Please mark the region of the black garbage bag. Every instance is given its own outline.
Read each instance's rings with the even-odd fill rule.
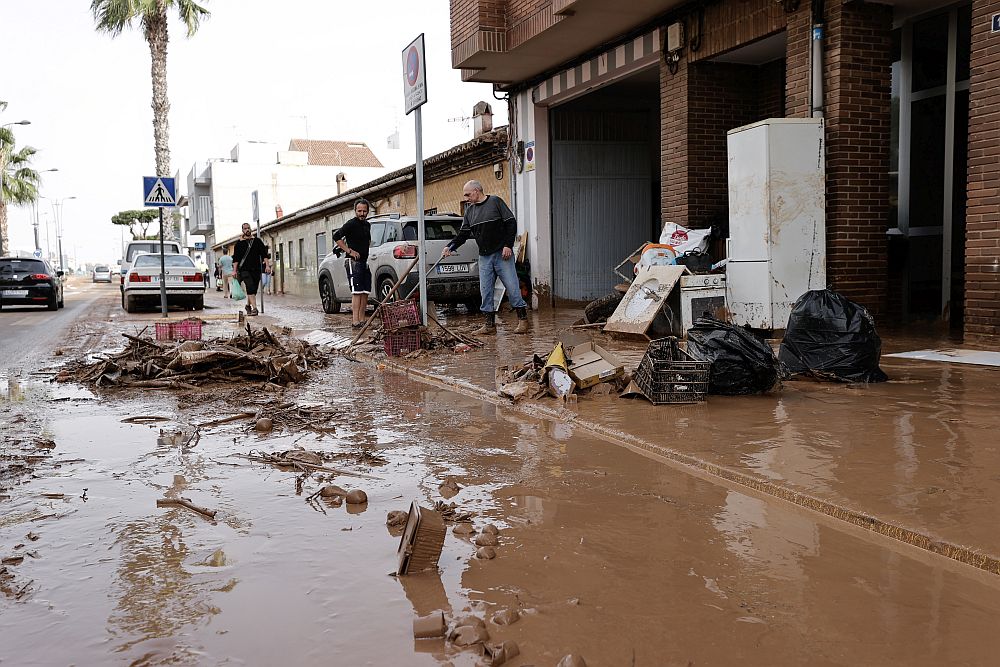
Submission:
[[[820,379],[850,382],[881,382],[889,379],[879,366],[881,343],[872,317],[864,307],[835,292],[828,290],[808,291],[794,304],[779,351],[779,358],[791,374],[806,374]]]
[[[782,375],[781,366],[768,343],[747,329],[729,324],[710,317],[704,317],[696,320],[687,333],[687,353],[697,360],[710,361],[711,367],[708,392],[712,394],[739,395],[765,392],[775,388]]]

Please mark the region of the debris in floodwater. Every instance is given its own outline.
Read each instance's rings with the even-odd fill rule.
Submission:
[[[499,531],[497,527],[491,523],[485,526],[482,530],[483,533],[494,535],[498,535]]]
[[[78,382],[103,387],[140,387],[192,389],[206,384],[260,382],[282,385],[301,381],[310,370],[327,364],[331,356],[316,346],[296,338],[279,339],[264,328],[254,331],[248,324],[245,331],[230,337],[196,342],[162,342],[122,333],[129,341],[124,349],[93,362],[79,361],[69,365],[65,372]]]
[[[348,495],[348,491],[336,485],[324,485],[320,491],[320,496],[326,498],[339,497],[345,497]]]
[[[181,506],[200,514],[205,517],[214,520],[217,511],[204,508],[193,504],[190,500],[183,498],[163,498],[155,500],[157,507],[172,506]]]
[[[458,511],[458,507],[454,502],[450,503],[445,503],[442,501],[437,501],[434,506],[434,510],[439,513],[446,521],[461,522],[471,521],[474,513],[465,511],[462,512]]]
[[[484,546],[477,549],[476,556],[478,559],[485,560],[490,560],[495,558],[497,554],[495,548],[488,546]]]
[[[557,663],[556,667],[587,667],[587,663],[582,656],[575,654],[569,654],[565,656]]]
[[[393,510],[388,512],[386,521],[386,525],[392,527],[400,527],[405,526],[408,516],[407,512],[397,510]]]
[[[38,438],[33,442],[35,449],[53,449],[56,447],[56,443],[50,439]]]
[[[22,563],[24,559],[24,555],[13,555],[15,556],[4,557],[1,561],[0,559],[0,564],[5,565],[18,565]]]
[[[398,565],[397,574],[402,575],[419,572],[431,568],[436,568],[442,551],[446,533],[443,517],[436,511],[420,507],[414,500],[411,504],[403,536],[397,551]]]
[[[63,499],[66,495],[63,493],[56,493],[42,493],[41,496],[45,498],[52,499]]]
[[[367,479],[378,480],[378,477],[348,470],[330,467],[322,464],[326,459],[337,459],[337,455],[322,454],[302,449],[297,449],[276,453],[270,453],[253,450],[248,454],[238,454],[234,455],[251,461],[262,462],[274,465],[295,468],[304,473],[319,471]]]
[[[469,522],[463,522],[456,525],[453,529],[453,534],[460,536],[467,536],[476,534],[476,530],[473,525]]]
[[[423,639],[443,637],[446,632],[446,626],[443,611],[436,611],[428,615],[415,618],[412,623],[413,631],[413,635],[415,639]]]
[[[355,505],[359,505],[367,502],[368,500],[367,494],[363,490],[357,489],[353,489],[346,494],[345,499],[348,504]]]
[[[469,646],[488,641],[490,637],[488,632],[483,626],[477,625],[465,625],[457,627],[449,634],[448,638],[455,646],[462,647]]]
[[[254,426],[256,431],[262,433],[268,433],[272,431],[273,427],[273,420],[265,417],[266,418],[261,418],[256,421]]]
[[[521,615],[519,611],[515,609],[503,609],[493,614],[491,620],[494,624],[503,626],[512,624],[516,622],[520,619]]]
[[[37,541],[41,537],[33,532],[29,532],[24,536],[28,539],[32,541]]]
[[[228,562],[225,554],[222,549],[217,549],[201,564],[213,567],[224,567]]]
[[[160,422],[170,421],[170,418],[154,415],[140,415],[122,419],[120,423],[137,424],[148,424]]]
[[[516,642],[507,640],[499,644],[483,644],[483,654],[486,659],[488,667],[498,667],[508,661],[519,655],[519,648]]]
[[[439,485],[439,491],[444,499],[449,499],[455,496],[460,492],[462,487],[452,478],[448,478]]]

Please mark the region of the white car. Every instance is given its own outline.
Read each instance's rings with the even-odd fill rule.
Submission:
[[[110,267],[101,265],[94,268],[92,275],[92,282],[106,282],[110,283],[112,280]]]
[[[191,258],[181,254],[172,253],[164,255],[166,290],[168,306],[175,305],[200,310],[204,308],[204,297],[205,291],[204,274],[196,268]],[[158,308],[160,301],[160,254],[138,254],[123,279],[122,307],[129,313],[135,312],[140,304]]]

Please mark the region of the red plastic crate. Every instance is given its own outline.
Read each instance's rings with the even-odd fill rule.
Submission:
[[[173,340],[200,340],[202,336],[202,321],[197,319],[190,319],[177,322],[155,322],[155,328],[156,340],[162,341]]]
[[[384,340],[384,349],[387,355],[393,357],[400,357],[422,348],[422,342],[419,329],[415,328],[409,328],[385,333]]]
[[[382,305],[380,313],[383,324],[383,328],[387,333],[408,327],[419,326],[421,321],[418,303],[415,299],[407,299]]]

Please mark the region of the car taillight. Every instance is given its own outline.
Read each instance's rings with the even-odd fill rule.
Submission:
[[[195,273],[197,274],[183,276],[183,282],[203,282],[203,277],[201,273]]]
[[[151,276],[146,275],[134,274],[130,274],[129,277],[129,282],[151,282],[152,280]]]
[[[35,280],[49,280],[50,276],[46,274],[43,274],[38,273],[34,274],[30,274],[29,278]]]
[[[416,258],[418,249],[417,246],[408,244],[396,246],[393,250],[393,256],[397,259],[408,259]]]

